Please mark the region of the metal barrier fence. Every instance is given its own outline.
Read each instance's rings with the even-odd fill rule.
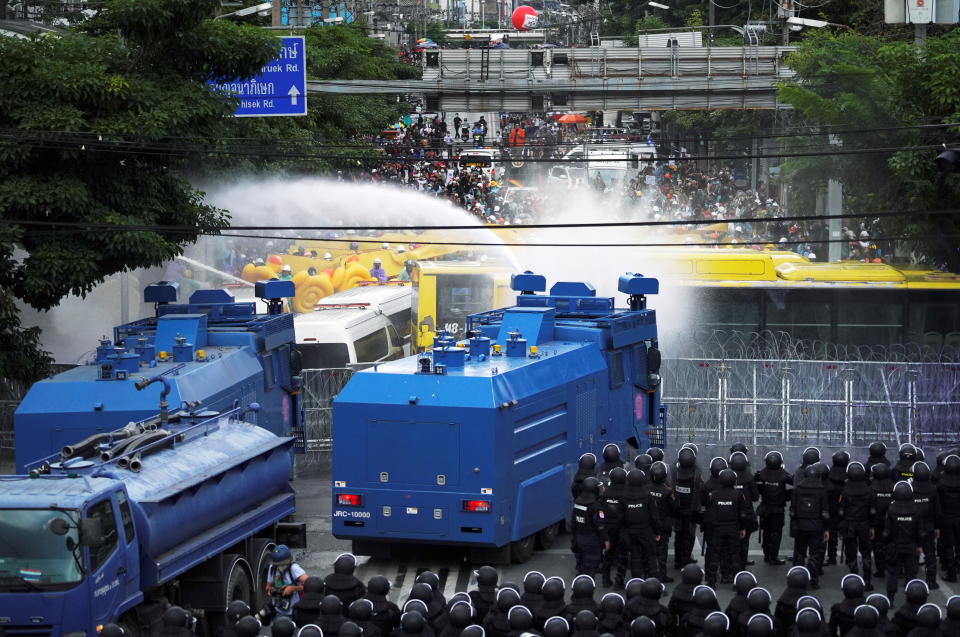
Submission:
[[[664,359],[663,368],[663,400],[668,406],[671,443],[740,441],[757,446],[803,446],[810,444],[845,447],[866,445],[877,439],[897,444],[908,441],[925,446],[940,447],[960,441],[960,362],[933,363],[865,360],[853,361],[694,358]]]
[[[298,463],[302,466],[317,466],[322,467],[328,464],[332,445],[332,401],[352,376],[353,370],[346,368],[333,368],[331,369],[311,369],[303,370],[301,375],[302,379],[301,399],[304,413],[304,431],[305,447],[303,455],[298,456]]]

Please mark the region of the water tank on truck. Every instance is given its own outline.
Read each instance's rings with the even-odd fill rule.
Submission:
[[[164,281],[145,287],[144,302],[155,304],[155,315],[113,328],[112,338],[101,339],[93,361],[34,384],[14,413],[16,464],[20,472],[31,461],[59,451],[64,446],[90,435],[112,431],[118,422],[138,421],[157,414],[157,403],[165,403],[168,408],[201,403],[209,409],[224,411],[239,401],[245,404],[256,402],[261,406],[255,422],[280,437],[300,433],[300,407],[297,395],[297,359],[292,315],[282,311],[282,299],[295,295],[292,281],[269,280],[256,283],[256,296],[268,302],[268,314],[256,314],[256,302],[237,302],[224,290],[200,290],[193,293],[186,304],[178,303],[178,285]],[[136,385],[146,378],[158,376],[162,379],[139,392]]]
[[[468,547],[477,561],[527,560],[536,546],[549,547],[571,507],[570,484],[580,454],[597,453],[608,443],[626,443],[636,448],[665,444],[665,413],[660,403],[659,355],[655,311],[646,308],[646,296],[659,292],[658,280],[632,274],[620,277],[618,290],[628,295],[629,308],[615,308],[613,298],[600,297],[588,282],[557,282],[546,295],[546,278],[528,272],[512,277],[512,288],[519,292],[515,306],[469,316],[467,339],[459,342],[441,333],[430,353],[377,365],[354,375],[333,404],[333,535],[353,541],[354,553],[384,556],[398,543],[447,544]]]
[[[290,538],[304,538],[304,526],[287,521],[294,511],[294,494],[289,482],[293,437],[278,435],[249,422],[259,406],[251,404],[244,413],[239,406],[220,413],[203,408],[171,411],[163,420],[153,417],[69,443],[57,454],[27,464],[28,474],[0,477],[0,613],[6,633],[57,636],[96,635],[98,626],[117,621],[132,634],[159,634],[160,617],[170,602],[185,607],[212,626],[218,626],[227,603],[238,598],[257,608],[264,604],[266,568],[276,542],[302,544]]]

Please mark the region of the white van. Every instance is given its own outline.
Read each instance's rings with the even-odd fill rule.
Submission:
[[[410,354],[410,324],[413,293],[412,286],[390,284],[361,286],[323,298],[312,313],[295,315],[294,319],[297,347],[301,356],[301,364],[304,369],[363,367],[373,363],[401,358]]]

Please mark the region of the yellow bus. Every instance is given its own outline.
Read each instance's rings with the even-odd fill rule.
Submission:
[[[797,339],[851,346],[919,345],[933,348],[960,347],[960,275],[926,269],[901,267],[880,263],[844,262],[828,263],[812,262],[795,253],[783,251],[760,252],[742,249],[691,249],[663,250],[665,285],[679,285],[691,292],[688,301],[694,314],[696,328],[739,332],[744,336],[763,331],[784,332]]]
[[[416,333],[416,350],[421,351],[430,348],[438,331],[443,330],[459,338],[464,334],[467,315],[510,305],[515,294],[510,287],[510,276],[513,271],[506,263],[490,260],[486,261],[425,261],[417,263],[414,281],[412,322]]]

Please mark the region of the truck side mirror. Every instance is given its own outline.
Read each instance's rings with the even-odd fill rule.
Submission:
[[[66,535],[69,531],[70,527],[69,523],[64,519],[60,517],[53,517],[48,523],[48,529],[54,534],[60,536]]]
[[[81,518],[79,528],[81,546],[92,548],[96,548],[102,545],[104,542],[101,520],[98,518]]]

